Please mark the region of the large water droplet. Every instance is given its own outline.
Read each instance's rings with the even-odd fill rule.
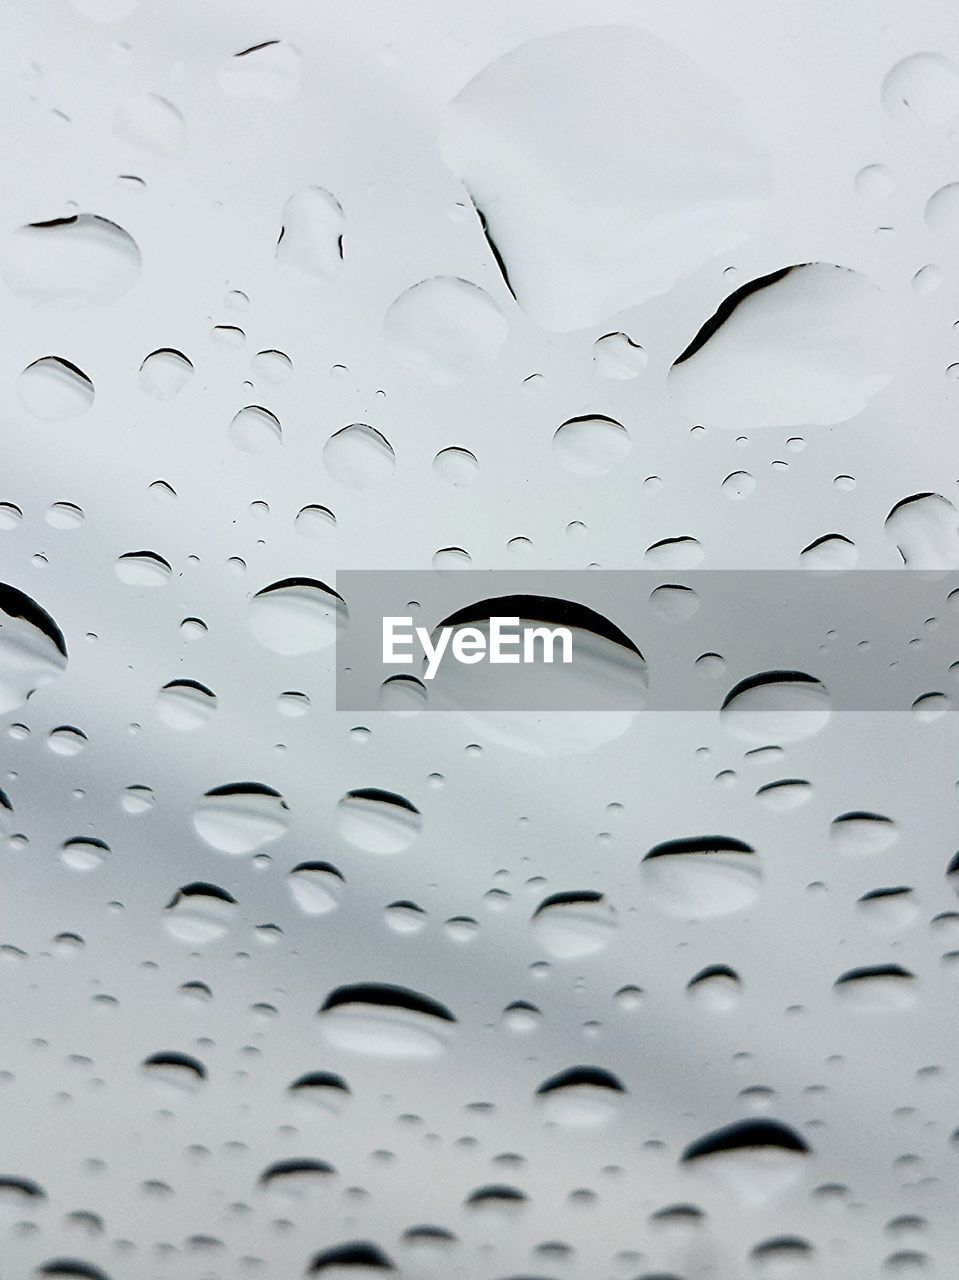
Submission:
[[[148,153],[170,159],[174,159],[182,155],[186,147],[187,137],[184,119],[180,111],[171,102],[157,94],[147,93],[128,100],[116,110],[113,123],[114,132],[119,139]]]
[[[699,919],[731,913],[749,907],[758,898],[762,877],[759,860],[753,849],[742,841],[720,836],[702,836],[667,841],[654,847],[644,858],[640,868],[641,882],[651,901],[669,915]]]
[[[601,893],[590,891],[557,893],[546,898],[535,911],[532,920],[532,932],[538,943],[552,956],[562,959],[578,958],[605,949],[617,928],[614,910]]]
[[[574,1067],[561,1072],[547,1080],[538,1088],[536,1096],[540,1103],[546,1120],[561,1127],[576,1129],[595,1129],[608,1123],[616,1116],[621,1101],[626,1092],[621,1082],[610,1072],[598,1067]]]
[[[828,722],[832,710],[829,696],[823,685],[813,677],[801,672],[774,671],[759,674],[738,683],[725,698],[721,712],[722,721],[731,734],[745,741],[762,744],[796,741],[819,732]]]
[[[738,430],[768,426],[832,425],[853,418],[891,379],[899,363],[899,333],[892,310],[877,287],[856,271],[821,262],[790,267],[745,285],[727,298],[673,365],[668,381],[684,412],[698,423]]]
[[[309,276],[330,280],[339,270],[343,257],[343,238],[345,219],[342,207],[331,193],[320,187],[305,187],[291,196],[284,206],[281,232],[276,249],[277,262]]]
[[[266,586],[254,596],[250,604],[250,627],[257,640],[272,652],[285,656],[316,652],[328,648],[347,625],[348,611],[346,604],[336,592],[321,582],[305,578],[292,578]]]
[[[377,789],[352,790],[337,803],[337,829],[342,838],[355,847],[375,854],[395,854],[408,848],[418,836],[422,826],[422,816],[412,803],[400,795]]]
[[[483,217],[486,234],[506,280],[522,307],[540,324],[559,331],[581,328],[666,291],[709,259],[743,240],[765,205],[772,184],[767,159],[754,142],[735,97],[680,51],[633,27],[607,26],[573,29],[532,40],[491,63],[464,88],[450,106],[441,144],[445,162],[463,179]]]
[[[382,434],[369,425],[356,423],[342,429],[329,438],[323,450],[323,463],[333,479],[352,489],[363,490],[380,485],[392,476],[396,461],[392,447]]]
[[[196,881],[179,889],[167,904],[164,913],[164,925],[168,933],[178,941],[190,946],[204,946],[216,941],[226,935],[236,910],[236,899],[226,891],[218,886]]]
[[[251,853],[280,838],[288,828],[288,806],[282,796],[272,788],[256,783],[235,783],[214,788],[203,796],[194,810],[193,827],[209,846],[220,852],[235,855]]]
[[[553,437],[553,447],[563,465],[574,474],[593,476],[605,474],[624,461],[633,446],[625,426],[601,414],[574,418],[562,423]]]
[[[893,507],[885,521],[885,532],[895,543],[905,565],[911,569],[947,569],[959,567],[959,512],[949,500],[937,493],[921,493],[903,499]]]
[[[288,875],[287,882],[292,899],[299,909],[306,915],[323,915],[332,911],[338,906],[344,892],[345,884],[343,874],[331,864],[317,861],[299,863]]]
[[[65,670],[67,665],[67,650],[63,635],[56,623],[37,602],[11,586],[0,584],[0,714],[4,714],[25,702],[36,689],[53,680]]]
[[[301,56],[296,47],[286,41],[272,39],[239,51],[221,65],[218,75],[218,83],[223,93],[235,98],[282,102],[291,99],[299,89],[301,74]]]
[[[169,348],[162,348],[154,351],[146,357],[140,367],[139,376],[140,385],[147,394],[160,401],[167,402],[173,399],[187,384],[193,376],[194,368],[190,360],[179,351]]]
[[[45,421],[59,421],[77,417],[87,412],[93,404],[95,396],[94,385],[87,375],[75,365],[61,357],[49,356],[35,361],[24,369],[18,378],[17,391],[22,404],[34,416]]]
[[[233,418],[229,427],[229,437],[234,446],[243,452],[254,455],[267,454],[282,444],[282,427],[276,415],[262,406],[250,405],[241,409]]]
[[[318,1013],[325,1037],[335,1048],[374,1057],[423,1059],[434,1057],[443,1052],[455,1026],[455,1018],[447,1008],[431,998],[408,989],[388,984],[361,984],[336,989],[327,999]]]
[[[408,289],[395,300],[386,314],[384,328],[388,348],[395,359],[425,380],[438,385],[460,384],[477,371],[496,359],[507,337],[508,324],[500,309],[483,289],[467,280],[440,275],[421,282]]]
[[[896,63],[887,74],[881,88],[882,105],[892,118],[907,123],[917,123],[931,127],[937,127],[947,124],[959,114],[959,71],[951,60],[937,52],[918,52]]]
[[[836,995],[849,1007],[868,1012],[889,1012],[910,1007],[916,1000],[916,985],[915,975],[897,964],[864,967],[850,970],[837,978],[834,988]]]
[[[131,236],[117,224],[99,216],[86,213],[21,227],[10,236],[3,258],[3,278],[13,293],[39,303],[65,303],[69,305],[106,304],[125,295],[137,281],[141,267],[140,251]]]
[[[708,1134],[690,1145],[683,1154],[682,1161],[691,1167],[707,1169],[732,1190],[747,1207],[758,1207],[779,1196],[793,1185],[800,1175],[810,1147],[795,1131],[775,1120],[743,1120]]]

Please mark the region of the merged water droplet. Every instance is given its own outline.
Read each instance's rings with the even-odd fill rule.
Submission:
[[[602,336],[593,343],[593,361],[596,372],[607,379],[626,380],[637,377],[647,365],[648,359],[645,350],[625,333],[613,332]]]
[[[284,206],[281,231],[276,249],[276,259],[279,264],[309,276],[324,279],[331,279],[337,274],[343,259],[344,212],[338,200],[328,191],[319,187],[305,187],[290,197]]]
[[[771,188],[769,161],[754,141],[739,104],[725,88],[675,48],[634,27],[598,26],[563,31],[531,40],[492,62],[461,91],[450,107],[441,140],[443,159],[467,186],[507,285],[534,320],[551,329],[570,330],[595,324],[618,311],[665,292],[712,257],[744,239],[764,208]]]

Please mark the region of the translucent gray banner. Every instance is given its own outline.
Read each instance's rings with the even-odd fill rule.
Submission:
[[[336,696],[338,710],[553,711],[720,710],[739,719],[774,713],[807,730],[832,711],[909,711],[931,718],[948,709],[950,689],[959,690],[959,573],[950,571],[517,571],[361,571],[340,571],[330,607],[336,616]]]

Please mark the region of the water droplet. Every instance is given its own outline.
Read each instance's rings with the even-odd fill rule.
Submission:
[[[282,429],[279,419],[270,411],[258,405],[249,405],[240,410],[231,421],[229,428],[229,437],[234,446],[245,453],[259,456],[268,453],[282,444]]]
[[[221,65],[218,75],[219,86],[226,95],[233,98],[283,102],[293,98],[299,89],[301,74],[301,55],[293,45],[283,40],[271,39],[239,51]]]
[[[618,380],[627,380],[636,377],[646,367],[648,360],[645,350],[625,333],[616,332],[603,335],[593,343],[593,360],[596,371],[600,376]]]
[[[37,602],[11,586],[0,584],[0,714],[4,714],[25,702],[35,690],[48,683],[64,672],[67,665],[67,648],[62,632],[51,617]]]
[[[691,1167],[708,1169],[748,1207],[758,1207],[781,1195],[793,1186],[809,1153],[809,1145],[794,1131],[776,1120],[742,1120],[710,1133],[687,1147],[682,1156],[683,1163]]]
[[[141,267],[140,251],[132,237],[117,224],[93,214],[82,214],[22,226],[10,236],[3,260],[3,278],[13,293],[40,303],[64,303],[72,306],[109,303],[128,293],[138,279]]]
[[[533,914],[531,927],[534,938],[551,956],[561,959],[579,958],[601,951],[609,944],[616,930],[615,912],[603,895],[594,891],[575,891],[554,894],[544,899]]]
[[[321,187],[305,187],[291,196],[284,206],[280,236],[276,248],[276,260],[281,265],[315,278],[332,279],[340,268],[343,258],[343,239],[345,219],[341,205],[331,193]]]
[[[185,152],[187,138],[185,122],[181,112],[167,99],[152,93],[146,93],[129,100],[118,108],[114,116],[113,126],[116,136],[122,141],[153,155],[175,160]]]
[[[851,811],[840,815],[833,820],[830,827],[830,839],[835,850],[846,856],[867,856],[883,852],[892,847],[898,839],[898,830],[894,821],[883,815],[861,811]]]
[[[335,909],[341,901],[345,886],[344,878],[341,872],[328,862],[303,862],[294,867],[287,877],[287,884],[293,901],[304,914],[314,916],[327,914]]]
[[[618,311],[665,292],[711,258],[743,240],[765,206],[771,185],[768,161],[753,140],[739,103],[725,88],[675,48],[636,28],[610,25],[573,29],[531,40],[492,62],[460,92],[450,107],[440,143],[444,161],[466,184],[505,280],[524,309],[539,325],[569,331],[595,324]]]
[[[288,828],[288,806],[282,796],[272,788],[259,783],[233,783],[212,789],[201,798],[193,813],[193,826],[204,842],[221,853],[239,855],[251,853],[280,838]]]
[[[382,434],[369,425],[356,423],[343,428],[329,438],[323,450],[323,463],[333,479],[351,489],[362,490],[378,486],[391,478],[396,462],[392,447]]]
[[[747,284],[728,297],[673,364],[668,383],[686,415],[699,423],[738,430],[771,426],[832,425],[853,418],[891,379],[899,363],[900,340],[895,316],[879,289],[859,272],[825,263],[795,265]]]
[[[621,423],[602,415],[594,415],[573,418],[563,423],[553,436],[553,448],[565,468],[577,475],[596,476],[606,474],[622,463],[631,451],[632,445],[628,431]]]
[[[761,673],[740,682],[726,695],[721,712],[722,721],[730,733],[739,739],[758,744],[790,742],[815,735],[827,724],[831,713],[830,699],[825,687],[815,678],[800,672],[773,671]]]
[[[657,845],[647,853],[640,866],[641,882],[651,901],[667,914],[684,918],[701,919],[739,911],[753,904],[759,895],[762,878],[760,863],[754,849],[742,841],[722,836],[701,836],[673,840]]]
[[[479,471],[479,465],[475,456],[465,448],[451,447],[437,453],[433,461],[433,468],[439,476],[452,486],[458,488],[467,487],[475,481]]]
[[[255,638],[274,653],[285,656],[317,652],[329,647],[346,626],[348,615],[347,605],[333,590],[320,581],[304,578],[292,578],[266,586],[254,596],[250,604],[250,626]]]
[[[46,514],[47,523],[55,529],[66,530],[77,528],[83,523],[84,514],[81,508],[75,504],[67,502],[57,502],[50,507]]]
[[[46,421],[59,421],[79,417],[93,406],[95,395],[94,385],[87,375],[75,365],[60,357],[48,356],[35,361],[24,369],[19,376],[17,386],[18,395],[22,404],[33,416]]]
[[[508,324],[498,306],[482,288],[466,280],[448,276],[438,276],[418,283],[401,294],[389,308],[384,321],[384,330],[389,351],[398,362],[428,382],[443,386],[460,384],[496,359],[508,335]]]
[[[321,537],[329,534],[336,526],[336,517],[328,508],[316,505],[303,507],[298,513],[295,520],[296,532],[304,537],[311,538]]]
[[[352,1242],[325,1251],[314,1256],[306,1272],[307,1277],[322,1276],[322,1280],[382,1280],[382,1272],[395,1269],[387,1255],[376,1246],[368,1242]]]
[[[196,882],[180,888],[166,905],[164,913],[164,925],[168,933],[176,940],[192,947],[207,945],[220,939],[227,933],[236,910],[236,899],[220,887],[208,883]]]
[[[885,521],[885,532],[895,543],[905,565],[911,569],[946,569],[959,567],[959,512],[953,504],[941,495],[934,493],[920,493],[903,499],[893,507]]]
[[[837,571],[854,568],[858,561],[858,550],[851,540],[840,534],[829,534],[821,537],[806,546],[800,554],[800,562],[803,568],[814,570]]]
[[[330,994],[318,1013],[325,1039],[337,1049],[373,1057],[417,1059],[432,1058],[443,1052],[455,1026],[455,1017],[445,1006],[429,997],[408,989],[388,984],[361,984],[339,988]]]
[[[618,1078],[608,1071],[597,1067],[572,1067],[546,1080],[537,1090],[536,1095],[548,1123],[571,1129],[594,1129],[604,1126],[614,1119],[619,1109],[619,1105],[626,1091]]]
[[[673,584],[665,584],[654,589],[649,598],[650,605],[656,616],[667,622],[679,622],[688,620],[697,613],[700,603],[699,598],[693,589],[685,586]]]
[[[356,848],[375,854],[393,854],[401,852],[410,846],[418,836],[422,827],[422,815],[409,800],[397,794],[372,788],[349,791],[337,804],[337,828],[341,837]]]
[[[118,578],[129,585],[147,587],[157,587],[166,586],[172,575],[172,568],[166,560],[155,552],[143,551],[125,553],[116,562],[115,571]]]
[[[189,383],[194,373],[194,367],[190,361],[183,353],[171,348],[161,348],[152,352],[143,360],[139,372],[139,382],[144,391],[154,398],[163,402],[169,402]]]
[[[884,1012],[907,1008],[915,1002],[915,975],[897,965],[878,965],[850,970],[837,979],[834,988],[836,995],[851,1008],[869,1012]]]
[[[719,1014],[730,1012],[740,1004],[742,983],[734,970],[724,965],[713,965],[702,970],[691,979],[687,985],[687,993],[694,1002],[708,1012]]]
[[[190,680],[179,680],[167,683],[158,693],[158,709],[161,720],[171,728],[182,731],[194,730],[206,724],[215,712],[217,704],[216,695],[206,686]]]
[[[959,71],[948,58],[936,52],[919,52],[903,59],[893,66],[884,79],[881,90],[882,105],[892,118],[904,123],[919,124],[934,128],[950,123],[959,113]]]

